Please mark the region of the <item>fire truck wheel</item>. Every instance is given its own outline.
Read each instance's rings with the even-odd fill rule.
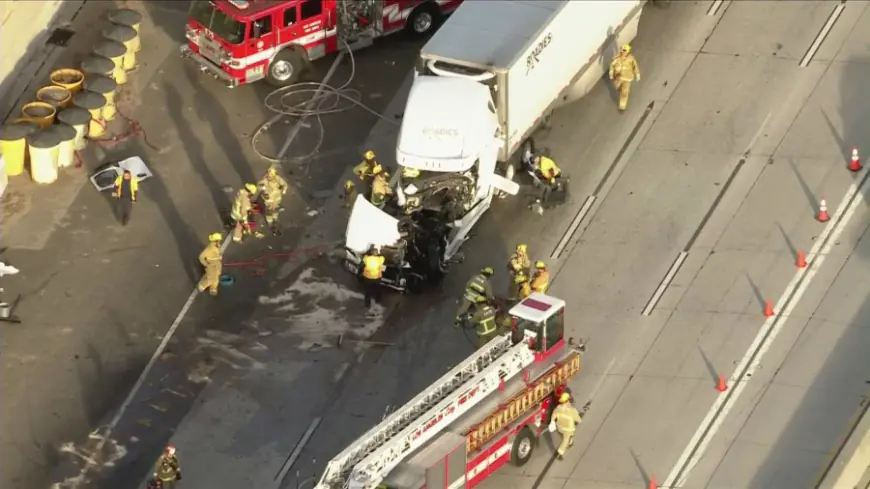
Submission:
[[[304,67],[305,61],[302,55],[292,49],[286,49],[279,52],[269,67],[267,77],[267,82],[273,86],[280,87],[291,85],[297,82],[301,76]]]
[[[537,441],[531,429],[527,426],[522,428],[513,441],[511,452],[511,463],[516,466],[523,466],[530,460],[533,453],[536,442]]]
[[[414,36],[425,36],[433,31],[440,15],[437,5],[432,2],[427,2],[417,7],[411,14],[408,19],[406,26],[407,30]]]

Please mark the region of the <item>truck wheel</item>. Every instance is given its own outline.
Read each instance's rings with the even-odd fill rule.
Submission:
[[[527,426],[522,428],[513,441],[511,452],[511,463],[516,466],[523,466],[530,460],[537,440],[529,427]]]
[[[407,31],[414,36],[422,37],[431,33],[435,28],[438,20],[440,16],[440,12],[437,6],[430,1],[419,6],[412,12],[407,21],[406,26]]]
[[[276,56],[269,67],[266,79],[269,84],[278,87],[283,87],[291,85],[298,82],[303,72],[305,65],[304,57],[299,53],[292,49],[285,49]]]

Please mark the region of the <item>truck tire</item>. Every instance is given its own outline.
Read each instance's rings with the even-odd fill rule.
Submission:
[[[274,58],[269,66],[266,77],[266,81],[271,85],[279,88],[288,86],[297,83],[302,75],[306,64],[304,56],[300,53],[293,49],[284,49]]]
[[[537,441],[531,429],[527,426],[524,426],[514,439],[512,444],[511,453],[511,463],[518,467],[525,465],[531,458]]]
[[[411,36],[419,37],[423,37],[433,32],[440,18],[441,13],[437,5],[433,2],[427,2],[416,7],[409,16],[406,25],[406,29]]]

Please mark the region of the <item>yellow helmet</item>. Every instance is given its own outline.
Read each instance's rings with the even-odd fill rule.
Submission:
[[[528,279],[524,273],[517,273],[515,277],[515,284],[520,284],[528,281]]]
[[[222,239],[222,234],[220,233],[213,233],[208,236],[209,242],[215,243],[216,242],[220,242]]]
[[[563,392],[559,398],[559,403],[565,403],[569,401],[570,399],[570,394],[566,392]]]
[[[526,253],[527,251],[527,245],[525,244],[520,244],[516,246],[516,251],[520,253]]]
[[[372,171],[371,169],[373,175],[376,175],[382,172],[383,170],[382,166],[380,164],[376,164],[372,167]]]
[[[402,173],[403,177],[408,178],[415,178],[419,176],[420,174],[420,170],[414,168],[404,167],[402,171]]]
[[[267,174],[271,176],[273,176],[277,175],[277,170],[274,166],[270,166],[267,171]]]
[[[625,54],[629,54],[631,51],[631,46],[628,44],[623,44],[621,48],[621,52]]]
[[[375,154],[374,151],[370,150],[367,150],[364,154],[364,159],[367,160],[372,160],[375,158]]]
[[[346,181],[344,184],[345,191],[346,190],[350,190],[354,188],[355,188],[355,186],[354,182],[350,180],[346,180]]]
[[[252,194],[257,192],[257,186],[254,184],[248,183],[244,185],[245,190],[248,192]]]
[[[492,267],[486,267],[481,270],[481,273],[487,276],[490,276],[494,274],[494,271]]]
[[[542,261],[538,260],[540,261],[536,261],[535,266],[538,269],[545,269],[547,268],[546,264]]]

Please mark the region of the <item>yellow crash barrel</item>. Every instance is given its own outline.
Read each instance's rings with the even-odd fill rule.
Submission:
[[[108,18],[110,22],[120,25],[132,28],[136,31],[137,35],[134,46],[134,51],[138,52],[141,48],[139,39],[141,22],[142,22],[142,14],[134,10],[122,8],[109,13]]]
[[[39,126],[31,122],[17,122],[4,125],[0,128],[0,153],[5,158],[6,172],[7,176],[16,176],[22,174],[25,168],[27,147],[26,139],[28,135],[40,130]]]
[[[87,136],[93,138],[97,138],[105,134],[106,130],[106,124],[102,117],[102,110],[106,104],[106,100],[103,95],[86,90],[77,94],[73,99],[74,106],[84,109],[89,111],[91,118],[89,122]]]
[[[25,119],[33,122],[43,128],[50,126],[54,122],[57,110],[51,104],[36,101],[25,104],[22,109],[22,115]]]
[[[85,85],[85,89],[89,91],[103,95],[106,101],[101,114],[101,118],[106,121],[111,121],[115,119],[117,112],[114,100],[115,93],[118,87],[117,81],[102,75],[90,75],[86,78]]]
[[[74,143],[76,136],[76,130],[72,127],[66,124],[58,123],[52,126],[59,139],[58,154],[56,163],[58,168],[65,168],[72,167],[75,162],[75,150]]]
[[[57,161],[60,138],[56,131],[53,127],[49,127],[30,134],[27,138],[29,148],[31,177],[34,182],[41,184],[47,184],[54,183],[58,177],[58,172]]]
[[[125,71],[131,71],[135,69],[137,65],[136,60],[135,44],[138,39],[138,33],[131,27],[115,24],[111,24],[102,31],[102,36],[107,39],[123,44],[126,48],[126,52],[122,59],[122,65]]]
[[[51,73],[50,80],[52,84],[67,89],[73,96],[81,90],[84,79],[84,74],[78,70],[67,68],[59,69]]]
[[[70,126],[75,130],[76,135],[73,141],[73,147],[75,151],[80,151],[86,149],[86,136],[88,132],[88,125],[91,119],[91,116],[88,110],[78,107],[71,107],[60,111],[57,115],[57,120],[60,122]]]
[[[94,54],[91,54],[82,61],[80,66],[82,71],[85,75],[94,74],[102,75],[112,77],[115,67],[114,63],[108,58]]]
[[[67,89],[60,86],[51,85],[43,87],[38,90],[36,95],[37,101],[48,103],[53,106],[57,110],[68,107],[71,102],[72,96],[71,92]]]
[[[125,84],[127,80],[126,72],[123,66],[123,58],[127,51],[126,47],[121,43],[103,38],[94,48],[94,54],[110,59],[114,66],[112,76],[119,85]]]

